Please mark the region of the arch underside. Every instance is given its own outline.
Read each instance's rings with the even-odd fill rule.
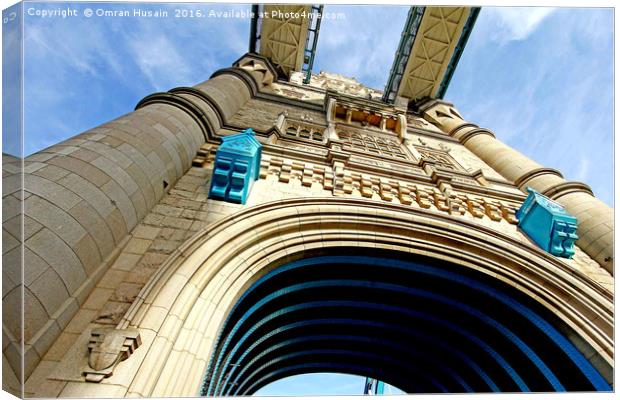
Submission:
[[[276,268],[255,282],[236,303],[223,326],[211,357],[201,395],[250,395],[269,383],[293,375],[316,372],[340,372],[372,377],[386,382],[408,393],[526,392],[611,390],[609,384],[565,336],[568,327],[540,304],[512,287],[489,276],[448,262],[390,251],[354,249],[342,247],[321,255],[309,256]]]

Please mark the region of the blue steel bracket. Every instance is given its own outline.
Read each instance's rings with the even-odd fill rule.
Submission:
[[[216,152],[213,175],[209,194],[209,198],[235,203],[245,204],[254,181],[258,179],[259,174],[262,146],[255,137],[252,129],[250,128],[238,134],[224,137],[222,139],[222,143]]]
[[[516,214],[519,228],[531,239],[544,250],[558,257],[571,258],[575,254],[574,247],[574,243],[578,238],[576,232],[578,224],[577,218],[567,213],[563,206],[532,189],[528,187],[528,196]]]
[[[364,395],[383,395],[384,393],[384,382],[378,380],[373,378],[367,377],[366,378],[366,379],[364,391]]]

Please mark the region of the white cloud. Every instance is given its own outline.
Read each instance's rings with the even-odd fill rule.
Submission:
[[[160,91],[168,90],[173,83],[179,81],[188,82],[190,79],[191,70],[189,65],[179,53],[169,39],[162,34],[150,36],[140,33],[132,38],[127,42],[130,49],[133,54],[133,59],[143,75],[147,78],[151,86]]]
[[[588,180],[588,176],[590,168],[590,160],[584,156],[582,156],[579,163],[578,170],[576,176],[576,180],[584,182]]]
[[[499,7],[485,9],[483,10],[493,16],[489,19],[494,21],[493,32],[490,37],[497,41],[502,42],[523,40],[536,30],[539,25],[551,14],[556,10],[555,8],[535,7]]]
[[[556,9],[552,18],[541,14],[524,19],[524,25],[530,26],[528,36],[520,41],[514,40],[498,45],[498,40],[488,40],[493,33],[491,28],[504,24],[504,40],[523,36],[528,29],[510,33],[505,22],[500,21],[495,9],[484,13],[484,8],[448,92],[447,100],[455,103],[466,118],[493,130],[502,141],[543,165],[559,169],[567,180],[583,181],[591,186],[599,198],[609,204],[613,202],[611,193],[613,162],[613,45],[613,12],[589,9]],[[536,25],[546,24],[545,29],[536,29]],[[513,23],[519,19],[512,15]]]

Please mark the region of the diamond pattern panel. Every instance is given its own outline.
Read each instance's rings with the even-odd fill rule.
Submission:
[[[417,34],[411,55],[408,61],[403,80],[398,95],[413,99],[417,99],[428,96],[433,97],[440,85],[449,62],[456,46],[469,13],[469,7],[427,7]]]
[[[310,20],[308,16],[311,12],[311,5],[265,5],[264,12],[270,17],[262,19],[260,47],[260,53],[268,57],[277,65],[281,67],[287,75],[292,71],[300,71],[303,63],[303,58],[304,48],[308,32],[308,27]]]

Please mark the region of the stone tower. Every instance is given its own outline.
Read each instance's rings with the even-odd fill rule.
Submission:
[[[371,376],[413,392],[597,390],[609,390],[613,377],[613,210],[595,198],[586,184],[565,181],[559,171],[543,167],[497,140],[492,132],[464,119],[454,105],[436,98],[441,81],[427,88],[417,85],[414,68],[407,67],[391,98],[352,79],[331,73],[305,74],[300,61],[289,65],[263,50],[246,54],[202,83],[148,96],[132,112],[23,159],[3,157],[3,390],[30,397],[100,397],[250,394],[266,383],[295,373],[333,370]],[[519,222],[528,187],[545,196],[549,202],[579,220],[576,233],[550,228],[569,254],[558,254],[537,244]],[[428,26],[438,11],[426,8],[412,49],[433,34]],[[468,8],[461,11],[450,47],[452,52],[467,20]],[[281,341],[273,338],[295,324],[307,326],[302,334],[291,328]],[[410,361],[424,361],[425,371],[416,371]],[[538,217],[533,229],[546,230],[545,222]],[[262,28],[278,31],[277,21]],[[439,76],[447,69],[450,51]]]

